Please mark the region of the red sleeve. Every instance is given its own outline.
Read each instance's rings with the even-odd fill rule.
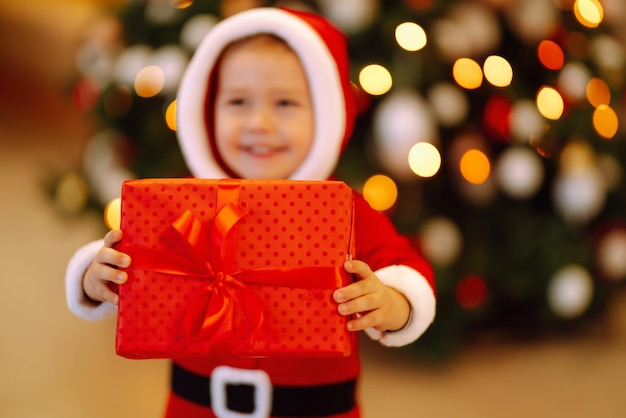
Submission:
[[[360,193],[354,192],[355,222],[355,258],[365,262],[375,271],[390,265],[404,265],[414,269],[424,276],[435,294],[435,287],[434,274],[432,268],[428,262],[418,251],[408,238],[398,232],[389,218],[384,214],[372,209]]]

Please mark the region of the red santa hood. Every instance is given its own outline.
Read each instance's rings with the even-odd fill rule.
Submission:
[[[261,33],[273,35],[283,39],[299,57],[308,79],[314,110],[316,131],[310,153],[303,163],[289,178],[295,180],[326,180],[333,172],[343,149],[351,135],[356,114],[356,105],[349,77],[349,61],[345,36],[322,17],[310,13],[281,8],[257,8],[240,13],[222,21],[209,32],[195,53],[181,81],[177,99],[177,132],[180,145],[189,169],[194,176],[200,178],[225,178],[230,176],[214,153],[212,125],[212,111],[207,112],[207,97],[213,97],[211,78],[224,47],[239,39]]]

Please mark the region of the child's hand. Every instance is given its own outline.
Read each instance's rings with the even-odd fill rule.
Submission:
[[[338,312],[343,315],[359,314],[356,319],[349,321],[347,326],[350,331],[359,331],[368,328],[373,328],[380,331],[392,331],[402,329],[409,319],[410,311],[410,305],[406,298],[399,292],[383,284],[366,263],[356,260],[345,262],[344,267],[347,272],[357,276],[358,281],[335,291],[333,295],[334,299],[338,304]]]
[[[96,254],[92,262],[86,271],[83,278],[83,288],[86,295],[92,300],[98,302],[108,302],[115,305],[119,304],[119,298],[114,290],[117,285],[125,283],[127,279],[127,274],[117,268],[124,268],[129,266],[131,262],[130,257],[126,254],[112,248],[114,244],[120,241],[122,237],[122,230],[111,230],[104,236],[104,245]]]

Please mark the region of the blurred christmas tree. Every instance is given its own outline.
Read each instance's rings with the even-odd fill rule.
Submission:
[[[598,320],[626,276],[626,187],[622,184],[626,153],[623,129],[626,70],[626,33],[623,26],[626,8],[621,0],[417,0],[283,1],[225,0],[219,1],[132,2],[92,28],[79,55],[73,93],[79,105],[98,112],[104,129],[94,136],[86,150],[82,172],[86,187],[73,175],[63,176],[56,190],[60,206],[71,213],[81,209],[88,196],[99,208],[118,196],[121,180],[134,177],[187,176],[187,171],[176,143],[173,104],[177,86],[185,65],[205,33],[221,18],[253,6],[280,5],[309,9],[326,15],[348,34],[350,41],[353,80],[357,89],[361,113],[354,138],[338,168],[338,176],[363,192],[374,207],[389,212],[399,229],[412,236],[435,267],[439,292],[438,319],[418,345],[435,353],[450,353],[477,330],[494,329],[526,336],[561,330],[579,330]]]

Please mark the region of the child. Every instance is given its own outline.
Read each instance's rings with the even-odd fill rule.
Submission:
[[[351,133],[355,117],[355,108],[348,73],[348,60],[344,36],[319,16],[287,9],[259,8],[240,13],[215,26],[195,54],[182,81],[178,98],[178,133],[180,145],[191,172],[198,178],[228,178],[325,180],[329,178]],[[174,359],[171,390],[166,415],[170,418],[295,416],[349,418],[360,417],[355,393],[360,367],[357,350],[344,358],[232,358]],[[386,346],[399,346],[411,343],[423,333],[434,319],[435,297],[431,268],[395,230],[387,218],[370,208],[360,194],[354,193],[356,260],[346,262],[344,268],[359,280],[334,292],[338,313],[357,316],[346,324],[350,331],[363,331]],[[112,230],[102,240],[86,245],[75,254],[69,264],[66,279],[68,303],[74,313],[86,319],[97,320],[113,314],[119,298],[111,287],[124,284],[128,276],[117,268],[130,266],[132,259],[112,247],[122,238],[122,231]]]

